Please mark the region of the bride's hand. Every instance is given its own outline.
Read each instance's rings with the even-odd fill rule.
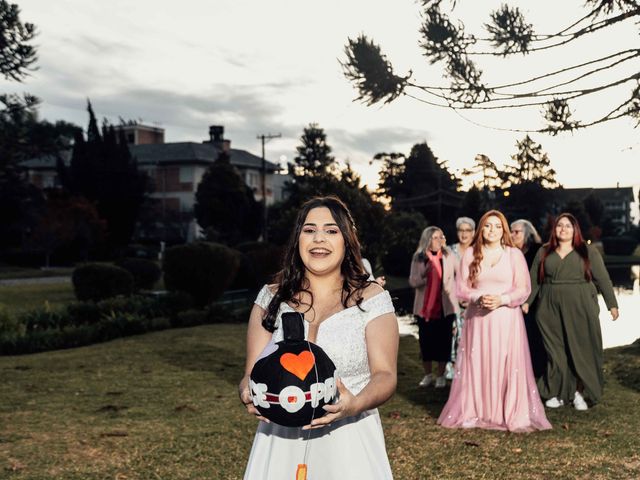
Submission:
[[[271,423],[268,419],[262,416],[253,403],[249,389],[248,385],[243,388],[241,385],[239,388],[239,396],[241,401],[246,409],[248,413],[254,416],[258,419],[266,422],[267,423]]]
[[[344,385],[339,378],[337,381],[337,389],[339,393],[339,399],[336,403],[323,406],[323,409],[327,411],[327,414],[319,418],[313,420],[310,425],[304,426],[302,430],[321,428],[329,425],[333,422],[349,416],[353,416],[359,413],[358,406],[358,400]]]

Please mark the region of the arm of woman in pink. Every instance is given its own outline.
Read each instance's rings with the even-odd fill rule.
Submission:
[[[508,248],[512,267],[512,287],[500,295],[501,305],[512,307],[518,307],[526,301],[531,291],[531,285],[529,271],[525,257],[519,248]]]
[[[471,286],[468,281],[469,277],[469,266],[473,260],[473,248],[468,248],[460,262],[456,278],[456,295],[459,302],[473,303],[477,301],[480,296],[479,291]]]

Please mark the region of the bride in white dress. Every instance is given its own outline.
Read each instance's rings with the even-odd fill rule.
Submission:
[[[283,268],[273,285],[263,287],[256,300],[250,316],[247,337],[247,357],[244,377],[239,385],[240,398],[249,412],[260,419],[245,473],[244,480],[295,480],[299,464],[306,464],[308,479],[336,480],[391,479],[392,475],[377,407],[389,399],[395,391],[397,380],[398,325],[389,293],[374,282],[370,282],[361,261],[360,248],[352,218],[346,206],[335,196],[313,198],[302,207],[283,260]],[[276,425],[259,416],[252,402],[249,390],[249,375],[258,356],[270,342],[283,340],[280,318],[281,312],[298,311],[304,314],[306,339],[322,347],[333,361],[337,369],[339,401],[323,408],[329,412],[305,427],[298,428]]]

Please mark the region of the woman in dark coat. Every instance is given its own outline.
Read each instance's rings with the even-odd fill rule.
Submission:
[[[534,226],[530,221],[523,219],[519,219],[511,223],[510,228],[510,235],[515,247],[519,248],[524,255],[529,269],[531,269],[534,259],[542,243],[541,238]],[[530,305],[529,312],[524,314],[524,319],[534,375],[536,378],[540,378],[545,372],[547,360],[546,352],[541,334],[534,317],[535,308],[535,304]]]
[[[538,297],[535,318],[542,334],[548,359],[545,375],[538,382],[538,388],[542,397],[547,399],[546,407],[557,408],[571,401],[577,410],[588,410],[585,398],[596,404],[601,399],[604,381],[603,374],[603,354],[597,295],[598,290],[602,295],[614,321],[618,318],[618,308],[611,281],[601,256],[597,250],[584,242],[577,219],[569,213],[563,213],[557,217],[548,243],[539,249],[531,269],[531,293],[523,308],[526,313],[530,304]]]

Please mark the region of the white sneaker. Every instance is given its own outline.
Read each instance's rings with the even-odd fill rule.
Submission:
[[[588,410],[588,406],[582,395],[577,391],[576,391],[574,395],[573,404],[575,409],[580,411],[584,411]]]
[[[436,378],[435,383],[435,388],[442,388],[446,387],[446,380],[445,376],[440,376]]]
[[[454,366],[452,362],[447,362],[446,367],[445,374],[445,378],[449,380],[453,380],[455,372]]]
[[[545,403],[546,406],[550,408],[558,408],[564,405],[564,401],[555,397],[548,399]]]
[[[427,374],[429,375],[425,375],[421,381],[418,384],[419,387],[428,387],[433,381],[433,375],[431,374]]]

